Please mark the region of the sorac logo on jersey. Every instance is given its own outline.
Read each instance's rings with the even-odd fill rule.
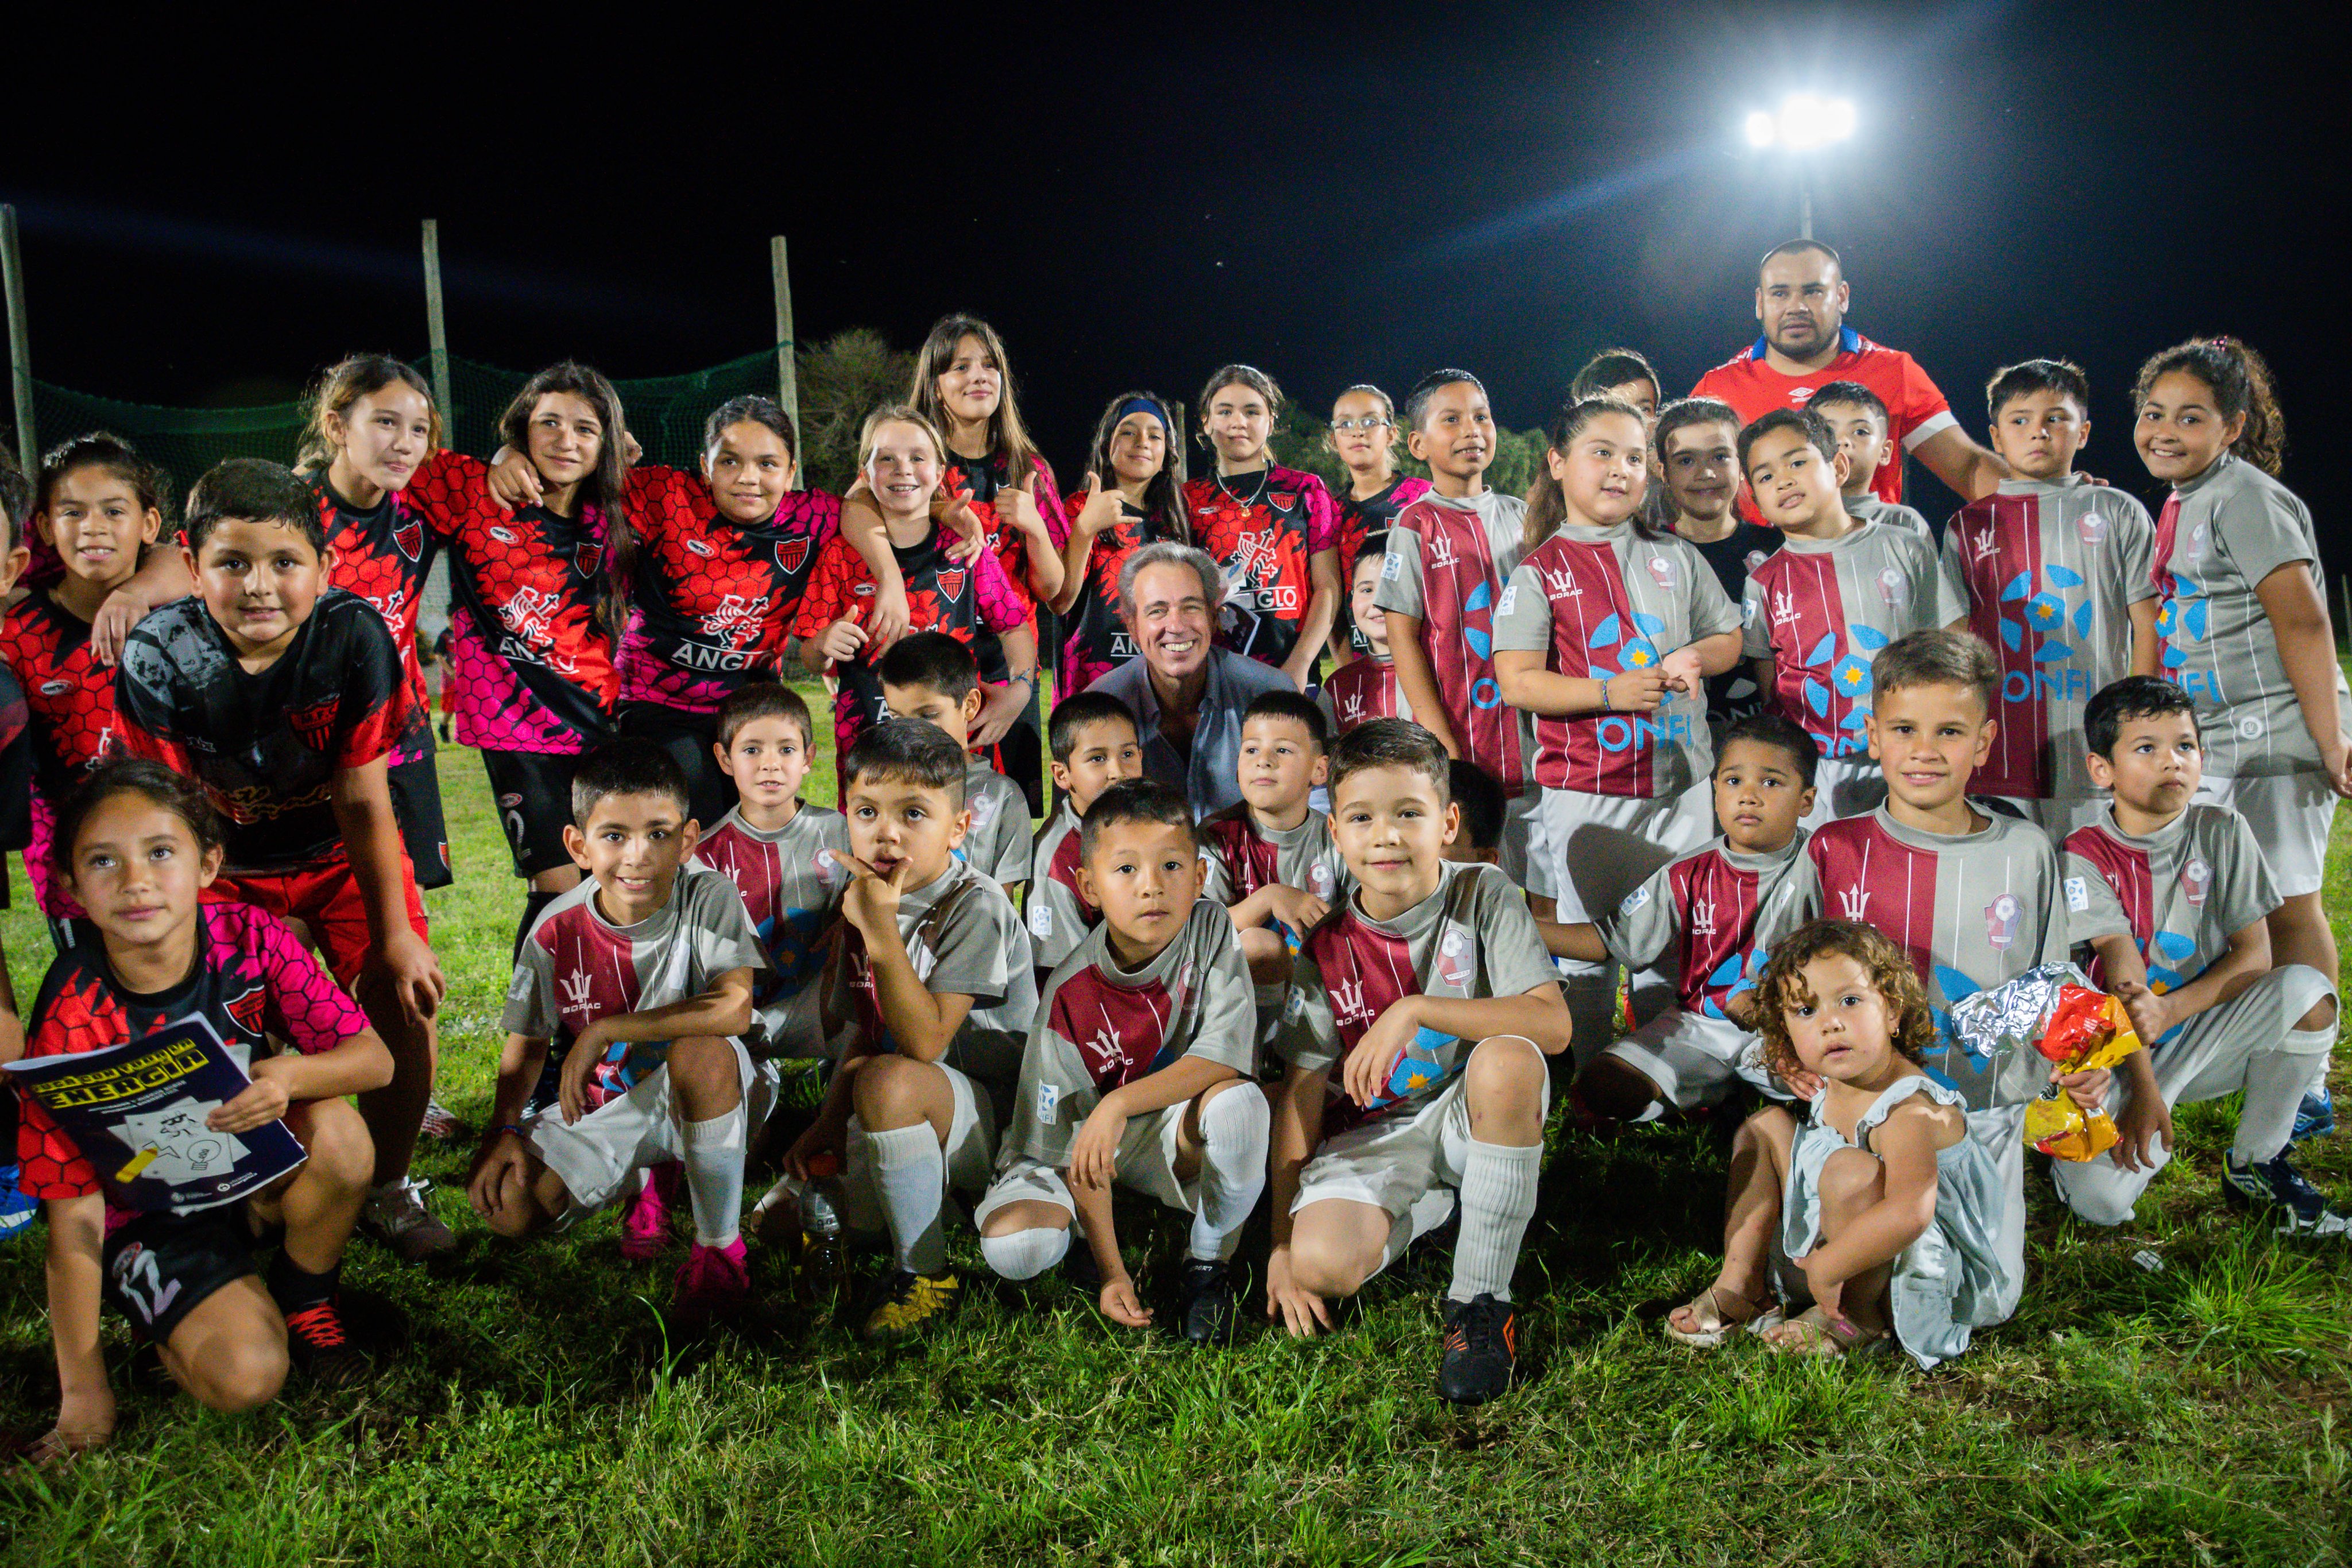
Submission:
[[[1372,1020],[1372,1012],[1366,1001],[1361,982],[1339,979],[1331,987],[1330,994],[1335,1023],[1342,1028],[1350,1025],[1369,1025]]]

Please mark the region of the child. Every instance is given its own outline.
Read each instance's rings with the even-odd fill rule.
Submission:
[[[571,1226],[634,1193],[638,1173],[667,1161],[683,1161],[696,1240],[674,1281],[673,1313],[694,1328],[742,1308],[751,1293],[740,1221],[748,1128],[765,1110],[748,1104],[756,1076],[742,1038],[753,1028],[755,979],[770,967],[735,885],[719,872],[687,863],[698,843],[683,773],[666,751],[649,740],[616,740],[588,755],[574,774],[567,848],[587,874],[579,886],[548,904],[527,936],[508,997],[492,1123],[469,1178],[468,1198],[494,1233],[509,1239]],[[551,1046],[562,1046],[560,1105],[532,1114],[526,1108]]]
[[[35,748],[25,695],[5,657],[0,657],[0,851],[24,847],[30,840]],[[23,528],[33,511],[31,485],[16,468],[5,444],[0,444],[0,603],[4,601],[31,560]],[[12,1160],[0,1160],[0,1241],[26,1228],[38,1205],[17,1191],[17,1169]],[[23,1030],[4,957],[0,957],[0,1061],[22,1051]],[[14,1144],[16,1127],[14,1092],[0,1093],[0,1155]],[[10,805],[18,800],[26,804],[20,811]],[[0,875],[0,891],[5,888],[5,875]]]
[[[1313,789],[1325,782],[1328,737],[1322,709],[1296,692],[1261,693],[1245,709],[1238,763],[1243,801],[1202,821],[1200,837],[1206,872],[1202,896],[1229,907],[1232,923],[1241,934],[1241,948],[1260,985],[1262,1021],[1270,1023],[1288,980],[1297,940],[1333,908],[1345,886],[1346,866],[1332,840],[1328,818],[1309,803]]]
[[[2071,472],[2073,460],[2089,433],[2089,390],[2081,370],[2063,361],[2036,360],[2001,369],[1987,387],[1991,444],[2015,476],[1958,511],[1944,533],[1942,559],[1968,598],[1969,629],[1991,647],[2002,671],[2000,721],[1991,755],[1973,783],[1979,794],[2000,797],[2057,837],[2105,817],[2105,802],[2089,780],[2083,729],[2084,703],[2124,674],[2153,673],[2158,658],[2152,526],[2139,503],[2122,489],[2091,484]]]
[[[1895,944],[1869,925],[1819,919],[1791,933],[1775,949],[1756,992],[1767,1060],[1780,1077],[1818,1079],[1822,1092],[1803,1114],[1769,1106],[1744,1124],[1735,1145],[1723,1266],[1714,1284],[1667,1318],[1668,1336],[1701,1347],[1719,1344],[1732,1327],[1748,1323],[1776,1351],[1838,1357],[1892,1337],[1924,1371],[1965,1351],[1975,1328],[2003,1321],[2020,1279],[2005,1272],[1990,1228],[2001,1200],[1994,1161],[1969,1134],[1959,1095],[1922,1071],[1937,1031],[1919,978]],[[1781,1303],[1767,1312],[1768,1291]]]
[[[887,709],[891,717],[917,719],[933,725],[961,746],[969,746],[971,731],[984,705],[977,660],[971,647],[944,632],[916,632],[894,644],[875,665]],[[1032,871],[1032,825],[1021,789],[982,758],[968,753],[964,806],[970,820],[957,856],[998,883],[1011,900],[1020,900]]]
[[[1113,400],[1097,425],[1083,493],[1073,497],[1070,531],[1065,546],[1062,590],[1050,601],[1066,632],[1056,674],[1058,694],[1077,694],[1138,651],[1119,612],[1119,582],[1124,563],[1137,549],[1165,538],[1189,544],[1192,536],[1184,500],[1185,464],[1167,400],[1139,391]]]
[[[1386,615],[1375,601],[1385,557],[1368,553],[1356,559],[1348,602],[1352,633],[1367,655],[1338,665],[1326,678],[1316,697],[1335,736],[1342,735],[1368,719],[1379,717],[1412,718],[1410,706],[1399,687],[1388,640]]]
[[[1332,1326],[1328,1299],[1352,1295],[1448,1211],[1441,1189],[1458,1188],[1461,1223],[1447,1296],[1440,1392],[1455,1404],[1479,1404],[1507,1391],[1516,1363],[1517,1316],[1510,1304],[1511,1275],[1536,1197],[1549,1086],[1544,1059],[1569,1048],[1569,1016],[1523,895],[1494,867],[1447,862],[1442,850],[1459,824],[1447,793],[1447,756],[1433,736],[1406,720],[1373,720],[1335,744],[1331,768],[1335,833],[1358,891],[1304,942],[1277,1040],[1286,1074],[1276,1093],[1271,1164],[1273,1248],[1267,1265],[1267,1314],[1301,1337]]]
[[[1107,786],[1085,814],[1079,879],[1103,919],[1050,979],[1027,1041],[1015,1109],[997,1177],[975,1211],[984,1258],[1002,1277],[1024,1281],[1062,1260],[1076,1220],[1101,1279],[1097,1307],[1111,1322],[1139,1329],[1151,1322],[1120,1254],[1110,1200],[1114,1181],[1192,1217],[1178,1301],[1181,1333],[1194,1344],[1228,1338],[1234,1325],[1235,1289],[1231,1265],[1244,1224],[1265,1186],[1269,1128],[1268,1103],[1254,1082],[1255,1057],[1248,1019],[1249,977],[1224,912],[1197,894],[1201,863],[1186,799],[1165,783],[1137,779]]]
[[[1649,428],[1660,418],[1662,383],[1651,362],[1638,350],[1622,347],[1601,350],[1586,361],[1571,382],[1567,402],[1573,403],[1599,398],[1612,398],[1633,408]]]
[[[1686,1111],[1719,1103],[1741,1078],[1755,1039],[1757,979],[1775,943],[1804,920],[1818,895],[1797,823],[1810,807],[1818,751],[1810,736],[1777,716],[1757,715],[1734,726],[1724,739],[1713,777],[1714,812],[1723,833],[1713,844],[1675,860],[1653,875],[1597,925],[1569,925],[1570,956],[1587,962],[1618,961],[1635,970],[1650,969],[1671,953],[1675,981],[1675,1000],[1627,1036],[1608,1045],[1579,1075],[1576,1091],[1590,1112],[1613,1122],[1648,1121],[1670,1108]]]
[[[1805,406],[1825,420],[1847,460],[1847,472],[1841,486],[1843,506],[1850,516],[1864,523],[1877,523],[1908,530],[1933,544],[1935,538],[1927,519],[1911,507],[1880,497],[1872,488],[1878,472],[1893,451],[1892,429],[1885,404],[1879,395],[1859,382],[1841,380],[1818,388]]]
[[[949,1188],[978,1196],[989,1182],[999,1127],[1006,1124],[1026,1032],[1037,1011],[1027,945],[1016,913],[999,887],[954,854],[969,826],[963,794],[971,773],[962,749],[933,725],[889,719],[861,737],[843,766],[853,879],[844,896],[845,936],[827,978],[827,1021],[854,1007],[855,1030],[814,1121],[786,1155],[786,1173],[804,1182],[828,1155],[843,1159],[844,1218],[856,1230],[887,1229],[895,1260],[862,1325],[867,1339],[904,1336],[957,1305],[961,1283],[947,1268],[944,1204]]]
[[[1749,570],[1780,547],[1778,534],[1742,517],[1735,505],[1742,487],[1736,448],[1740,422],[1729,405],[1709,398],[1690,398],[1669,404],[1658,416],[1651,437],[1655,471],[1661,477],[1667,525],[1703,556],[1733,605],[1742,602]],[[1744,662],[1704,683],[1710,735],[1717,743],[1733,722],[1762,709],[1763,693]]]
[[[1052,777],[1061,801],[1033,839],[1031,884],[1027,905],[1028,926],[1040,982],[1074,952],[1100,920],[1100,912],[1082,889],[1077,873],[1081,862],[1080,822],[1095,800],[1113,782],[1142,777],[1142,751],[1133,716],[1124,705],[1108,694],[1081,691],[1065,698],[1054,708],[1048,727]]]
[[[1273,378],[1254,367],[1234,363],[1212,374],[1200,397],[1202,433],[1215,451],[1215,472],[1183,486],[1195,541],[1219,563],[1228,592],[1218,616],[1217,644],[1278,668],[1300,692],[1312,687],[1341,595],[1338,528],[1330,496],[1319,476],[1272,464],[1268,445],[1283,397]]]
[[[1765,522],[1783,533],[1783,549],[1751,568],[1743,605],[1745,643],[1769,708],[1805,728],[1822,750],[1814,806],[1803,826],[1869,811],[1885,796],[1879,771],[1864,755],[1872,695],[1872,655],[1915,630],[1960,625],[1967,610],[1957,585],[1925,538],[1898,528],[1872,528],[1847,514],[1839,497],[1848,461],[1824,420],[1811,410],[1783,410],[1764,415],[1739,433],[1739,459]]]
[[[113,1432],[114,1402],[100,1343],[100,1297],[109,1294],[182,1388],[213,1410],[250,1411],[275,1398],[290,1364],[329,1387],[358,1381],[367,1367],[342,1324],[338,1301],[341,1259],[367,1192],[374,1156],[365,1124],[344,1097],[380,1089],[392,1078],[393,1060],[357,1007],[323,975],[278,917],[249,904],[205,899],[224,862],[224,829],[198,785],[150,761],[109,762],[59,805],[51,872],[89,913],[89,937],[52,964],[32,1012],[26,1053],[37,1059],[101,1050],[151,1036],[193,1016],[208,1023],[252,1077],[251,1086],[207,1113],[205,1126],[229,1135],[282,1119],[309,1155],[300,1168],[240,1205],[132,1213],[106,1203],[95,1172],[37,1104],[25,1103],[16,1144],[26,1193],[47,1204],[48,1303],[60,1385],[60,1416],[36,1452],[45,1461],[104,1444]],[[260,1280],[253,1260],[257,1233],[281,1226],[283,1243]]]
[[[407,1171],[432,1084],[436,1052],[434,1016],[446,990],[387,788],[387,759],[404,728],[411,688],[390,631],[363,599],[326,584],[331,562],[315,496],[307,485],[278,464],[237,457],[215,465],[189,492],[181,549],[199,591],[150,613],[127,638],[114,682],[118,735],[125,749],[194,777],[226,820],[224,870],[210,896],[236,899],[303,924],[393,1054],[394,1078],[362,1105],[374,1146],[377,1177],[363,1224],[411,1262],[451,1248],[455,1239],[427,1209]]]
[[[1706,841],[1709,824],[1695,785],[1707,775],[1711,757],[1699,692],[1701,677],[1728,670],[1739,658],[1738,617],[1695,547],[1638,523],[1647,473],[1647,431],[1631,405],[1599,398],[1563,408],[1548,432],[1547,479],[1529,515],[1529,552],[1508,579],[1494,623],[1496,667],[1503,703],[1534,716],[1536,780],[1542,788],[1542,840],[1558,874],[1558,919],[1574,924],[1617,906],[1664,862]],[[1607,1043],[1617,988],[1613,963],[1571,967],[1569,997],[1585,1061]]]
[[[2078,1216],[2103,1226],[2129,1223],[2137,1197],[2170,1157],[2173,1105],[2243,1092],[2244,1100],[2222,1175],[2224,1198],[2274,1212],[2282,1229],[2340,1236],[2348,1225],[2286,1158],[2299,1099],[2334,1044],[2334,979],[2296,962],[2272,967],[2266,918],[2279,901],[2252,829],[2226,805],[2196,802],[2202,757],[2194,703],[2174,684],[2142,674],[2101,689],[2084,711],[2091,779],[2113,797],[2099,822],[2078,829],[2064,841],[2065,890],[2072,937],[2096,949],[2091,978],[2123,1000],[2147,1049],[2126,1058],[2113,1096],[2119,1143],[2092,1162],[2053,1162],[2058,1191]]]
[[[1428,479],[1396,473],[1396,423],[1393,404],[1378,386],[1361,383],[1345,389],[1335,401],[1326,444],[1347,470],[1349,485],[1338,498],[1339,570],[1351,582],[1364,559],[1378,563],[1385,556],[1387,533],[1399,511],[1432,487]],[[1352,591],[1334,625],[1331,646],[1335,665],[1343,665],[1370,649]]]

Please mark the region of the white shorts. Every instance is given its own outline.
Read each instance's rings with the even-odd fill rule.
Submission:
[[[639,1170],[685,1156],[684,1144],[666,1063],[656,1067],[625,1092],[583,1116],[577,1123],[565,1124],[560,1108],[551,1107],[530,1119],[523,1133],[541,1159],[562,1180],[572,1203],[557,1223],[566,1228],[612,1205],[634,1190],[628,1179]],[[763,1093],[754,1086],[763,1083],[741,1041],[731,1039],[749,1127],[761,1126],[772,1103],[772,1084]]]
[[[1608,1047],[1601,1054],[1615,1058],[1644,1074],[1668,1103],[1685,1111],[1721,1101],[1736,1082],[1746,1081],[1739,1066],[1756,1035],[1727,1019],[1711,1017],[1673,1005]]]
[[[979,1194],[987,1187],[994,1162],[997,1140],[995,1110],[992,1101],[975,1081],[942,1061],[931,1063],[947,1076],[953,1104],[943,1151],[948,1190]],[[843,1171],[843,1218],[851,1228],[865,1232],[878,1232],[887,1228],[877,1178],[872,1164],[870,1146],[861,1122],[853,1114],[847,1124],[846,1150]]]
[[[1190,1182],[1180,1180],[1175,1173],[1179,1156],[1181,1130],[1189,1102],[1130,1120],[1116,1155],[1116,1186],[1150,1196],[1167,1207],[1191,1215],[1198,1207],[1198,1175]],[[974,1211],[974,1225],[982,1225],[999,1208],[1014,1202],[1035,1201],[1054,1204],[1076,1216],[1076,1205],[1061,1171],[1024,1155],[1009,1157]],[[1246,1085],[1233,1092],[1254,1092],[1254,1086]]]
[[[1506,801],[1498,859],[1499,867],[1531,897],[1559,897],[1559,874],[1554,857],[1547,852],[1542,809],[1544,791],[1530,783],[1523,794]]]
[[[1330,1200],[1352,1201],[1380,1207],[1394,1219],[1408,1215],[1422,1197],[1439,1187],[1458,1187],[1472,1134],[1465,1071],[1427,1103],[1408,1117],[1384,1116],[1327,1139],[1301,1170],[1293,1215],[1312,1204]],[[1548,1114],[1550,1089],[1548,1071],[1543,1077],[1543,1112]]]
[[[1558,920],[1564,923],[1587,923],[1612,911],[1654,873],[1675,858],[1704,845],[1715,836],[1711,786],[1704,781],[1678,796],[1642,799],[1546,788],[1541,793],[1543,849],[1558,882]]]
[[[2059,845],[2074,831],[2106,820],[2112,800],[2111,791],[2094,791],[2086,796],[2066,799],[2046,799],[1999,796],[1990,798],[2015,810],[2021,818],[2042,828]]]
[[[2194,800],[2228,805],[2243,816],[2253,831],[2280,895],[2286,899],[2318,892],[2323,884],[2326,856],[2338,799],[2319,773],[2295,773],[2232,778],[2210,774],[2203,777]]]
[[[1868,814],[1885,802],[1887,795],[1882,765],[1865,753],[1837,758],[1822,758],[1817,765],[1814,785],[1814,806],[1799,825],[1809,831],[1832,820]]]

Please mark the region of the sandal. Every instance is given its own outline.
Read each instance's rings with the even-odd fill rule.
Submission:
[[[1814,1355],[1836,1360],[1881,1343],[1888,1339],[1887,1331],[1864,1329],[1847,1319],[1832,1319],[1816,1306],[1787,1320],[1763,1337],[1768,1347],[1777,1354]]]
[[[1681,1309],[1690,1312],[1700,1326],[1688,1331],[1675,1327],[1671,1312],[1661,1324],[1668,1338],[1698,1348],[1718,1347],[1732,1332],[1760,1318],[1769,1308],[1769,1303],[1751,1302],[1742,1294],[1712,1284]],[[1727,1312],[1724,1306],[1727,1300],[1750,1309],[1743,1314]]]

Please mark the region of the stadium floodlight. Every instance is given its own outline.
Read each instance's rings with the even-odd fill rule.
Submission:
[[[1829,144],[1851,139],[1856,130],[1857,113],[1852,99],[1800,92],[1787,97],[1777,113],[1761,110],[1749,112],[1742,124],[1748,145],[1759,150],[1778,148],[1798,156],[1801,204],[1801,229],[1805,237],[1811,238],[1811,205],[1809,172],[1803,155]]]

